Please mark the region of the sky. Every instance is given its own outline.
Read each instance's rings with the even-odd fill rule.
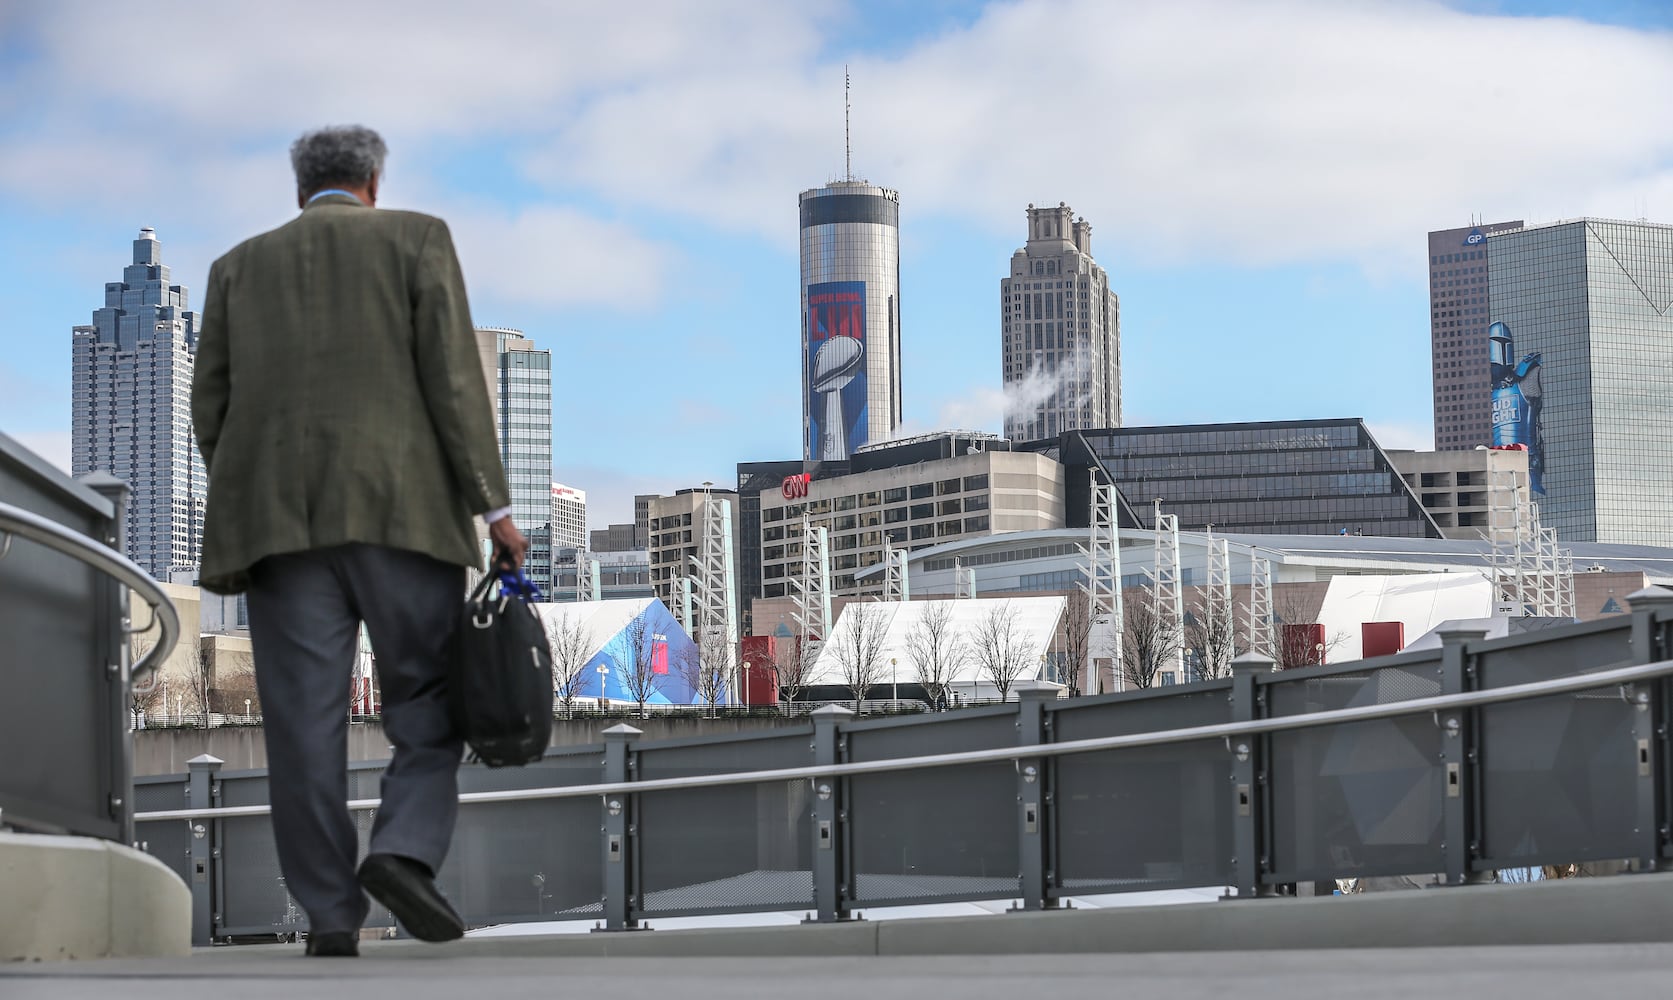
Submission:
[[[286,222],[297,211],[286,149],[300,132],[329,123],[374,126],[391,147],[379,205],[440,214],[454,230],[477,323],[518,328],[553,353],[554,479],[589,492],[591,527],[632,520],[631,494],[733,481],[735,463],[801,457],[797,194],[843,175],[843,75],[851,73],[853,173],[900,192],[904,434],[942,428],[1001,430],[999,282],[1025,238],[1025,206],[1066,202],[1093,225],[1092,249],[1120,298],[1125,424],[1360,416],[1389,448],[1432,446],[1426,233],[1483,219],[1642,218],[1673,223],[1673,0],[1013,0],[985,3],[956,0],[643,0],[627,5],[543,0],[237,3],[214,0],[4,0],[0,15],[0,430],[68,467],[72,326],[87,323],[144,225],[156,228],[165,260],[198,309],[209,263],[245,237]]]

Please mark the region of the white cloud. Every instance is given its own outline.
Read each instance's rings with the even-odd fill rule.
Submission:
[[[1562,20],[1471,15],[1430,3],[1305,0],[1260,4],[1229,0],[1113,4],[1097,0],[1039,0],[991,6],[977,23],[891,57],[854,59],[857,171],[902,191],[904,218],[943,213],[1011,229],[1023,203],[1066,200],[1099,225],[1100,239],[1142,244],[1150,255],[1260,264],[1347,255],[1377,269],[1397,254],[1410,261],[1413,234],[1481,212],[1493,215],[1569,214],[1583,206],[1622,216],[1634,207],[1620,193],[1632,191],[1656,214],[1673,214],[1667,190],[1673,121],[1630,96],[1673,90],[1673,45],[1669,36]],[[540,165],[544,176],[728,225],[782,237],[789,193],[828,177],[840,164],[837,66],[718,60],[698,75],[608,93],[581,106]]]
[[[430,206],[448,220],[472,296],[489,298],[499,303],[545,306],[562,306],[588,303],[608,305],[627,311],[649,309],[657,305],[664,275],[675,255],[671,247],[642,237],[627,225],[594,217],[569,206],[542,204],[511,211],[483,203],[466,207]]]
[[[1261,263],[1352,257],[1373,270],[1415,266],[1413,234],[1478,213],[1536,219],[1580,213],[1673,217],[1673,118],[1655,112],[1649,96],[1673,91],[1673,35],[1552,18],[1516,18],[1463,12],[1423,0],[1130,1],[1036,0],[991,4],[977,20],[880,56],[828,51],[829,31],[843,5],[657,0],[629,5],[551,5],[515,0],[487,6],[416,0],[399,9],[304,0],[286,7],[160,0],[143,11],[146,26],[168,24],[172,49],[192,57],[133,60],[135,14],[88,17],[86,3],[43,4],[17,25],[44,53],[15,77],[53,129],[13,135],[0,155],[0,186],[39,197],[98,202],[142,192],[183,212],[243,226],[285,202],[283,143],[299,129],[328,121],[365,120],[391,135],[393,184],[408,173],[421,184],[425,158],[478,145],[519,162],[555,203],[514,208],[479,224],[486,237],[528,238],[551,221],[601,231],[567,216],[565,202],[591,195],[636,212],[651,209],[789,243],[793,193],[841,170],[841,63],[853,65],[857,172],[901,190],[906,221],[939,213],[1010,232],[1024,203],[1065,200],[1096,223],[1101,244],[1143,247],[1148,258]],[[496,273],[537,301],[569,301],[573,292],[543,288],[553,274],[511,265]]]

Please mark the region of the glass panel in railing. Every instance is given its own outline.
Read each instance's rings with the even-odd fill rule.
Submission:
[[[1185,887],[1223,886],[1230,881],[1231,838],[1229,776],[1230,758],[1222,739],[1070,755],[1053,760],[1055,811],[1050,815],[1056,843],[1054,896]],[[1218,682],[1172,692],[1063,701],[1051,714],[1054,743],[1230,722],[1229,685]]]
[[[637,852],[642,898],[640,912],[647,917],[734,911],[804,910],[813,906],[809,781],[801,780],[643,793],[636,797]],[[790,735],[745,739],[722,739],[643,749],[638,755],[637,780],[646,780],[804,766],[812,763],[811,733],[802,730]]]
[[[1482,858],[1473,867],[1487,869],[1541,865],[1564,866],[1633,857],[1640,842],[1635,834],[1638,781],[1637,750],[1633,729],[1638,708],[1617,685],[1594,690],[1482,707],[1479,717]],[[1633,662],[1624,621],[1611,629],[1608,623],[1557,639],[1498,649],[1480,658],[1478,670],[1482,688],[1551,679]]]
[[[1015,765],[1008,762],[854,776],[847,784],[848,842],[853,880],[849,893],[856,906],[913,903],[1008,896],[1020,890]],[[907,721],[858,723],[846,730],[848,761],[869,761],[1017,745],[1016,706],[937,714]]]
[[[1443,732],[1430,714],[1274,733],[1269,739],[1268,777],[1271,840],[1270,867],[1263,881],[1281,883],[1396,875],[1425,877],[1442,869],[1442,809],[1445,773],[1440,757]],[[1323,675],[1310,671],[1294,679],[1278,673],[1262,684],[1270,716],[1285,716],[1401,701],[1441,693],[1438,660]]]

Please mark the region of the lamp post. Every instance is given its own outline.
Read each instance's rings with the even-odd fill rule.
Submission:
[[[737,688],[734,696],[736,703],[747,708],[748,702],[745,696],[745,687],[748,683],[749,674],[751,666],[750,661],[741,661]]]
[[[607,677],[609,673],[609,669],[606,664],[602,663],[597,668],[597,672],[600,676],[599,710],[602,715],[606,709],[606,694],[605,690]]]
[[[892,702],[893,702],[892,711],[897,714],[899,710],[898,687],[898,679],[897,658],[891,658]]]
[[[252,700],[248,698],[245,699],[246,711],[245,718],[247,722],[251,721],[251,708]]]

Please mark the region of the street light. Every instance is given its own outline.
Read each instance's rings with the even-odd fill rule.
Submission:
[[[891,666],[893,712],[899,713],[897,658],[891,658],[890,662]]]
[[[749,661],[742,661],[741,670],[738,681],[738,686],[734,694],[734,699],[736,703],[747,708],[747,700],[744,696],[745,692],[745,686],[748,682],[748,678],[751,665]]]
[[[606,664],[602,663],[597,668],[597,672],[600,676],[599,710],[601,714],[605,712],[606,708],[606,698],[605,694],[606,680],[610,670]]]

